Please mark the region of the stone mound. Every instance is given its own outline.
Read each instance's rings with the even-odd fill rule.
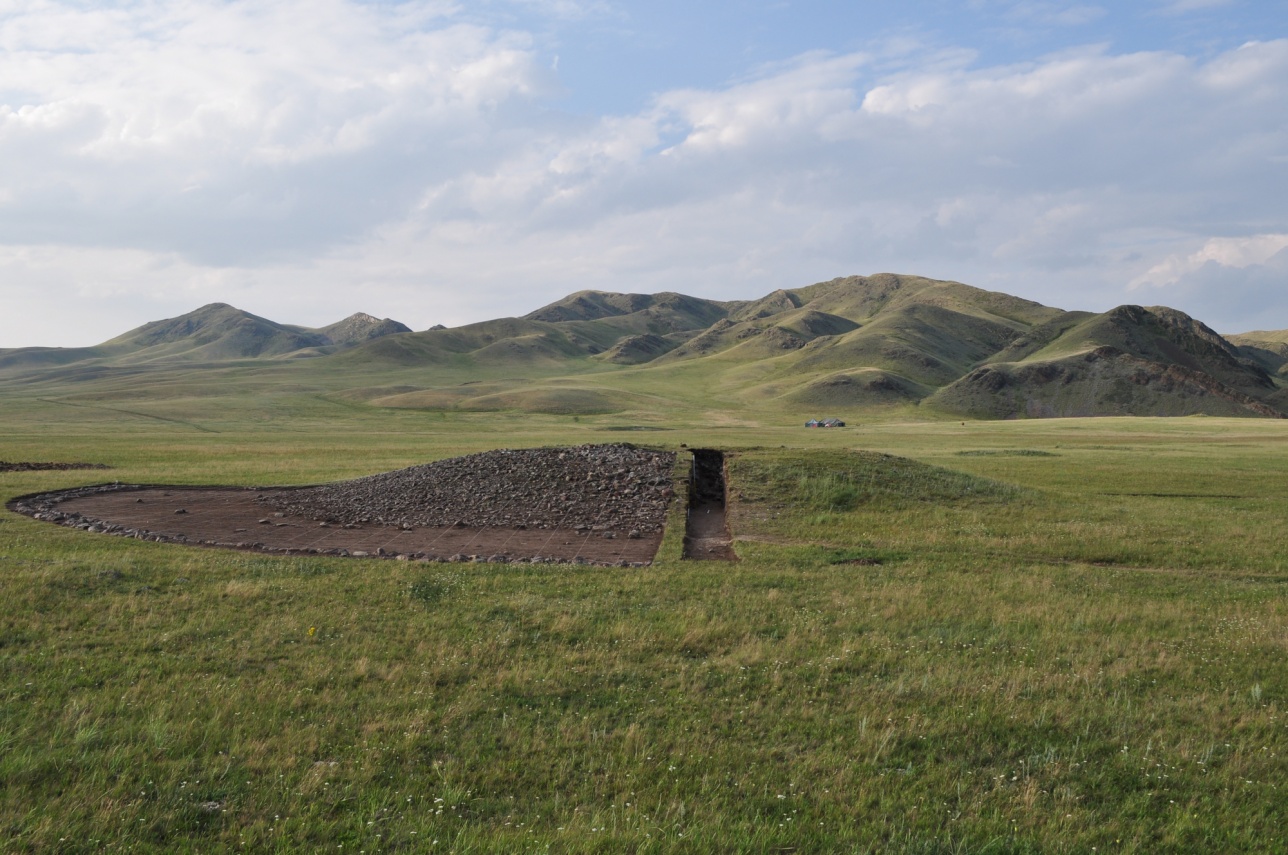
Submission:
[[[647,534],[661,531],[672,492],[673,453],[642,449],[626,444],[489,451],[348,481],[266,495],[258,501],[284,513],[340,525],[378,524],[408,527],[441,526],[570,529]]]

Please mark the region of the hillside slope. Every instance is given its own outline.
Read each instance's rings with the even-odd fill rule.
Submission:
[[[1010,348],[1011,359],[994,359],[932,395],[926,403],[949,411],[980,417],[1020,417],[1131,415],[1252,415],[1274,417],[1282,415],[1278,402],[1279,385],[1262,366],[1244,356],[1235,346],[1202,323],[1181,312],[1165,307],[1128,306],[1101,314],[1065,319],[1069,323],[1049,326],[1046,332],[1061,331],[1037,348]]]
[[[728,316],[729,310],[742,304],[728,304],[671,293],[651,295],[580,291],[519,318],[502,318],[454,328],[435,329],[361,344],[339,358],[347,364],[407,366],[449,363],[457,365],[498,365],[510,363],[517,368],[537,364],[548,366],[565,360],[574,371],[577,362],[598,356],[598,363],[633,364],[649,361]]]
[[[411,331],[405,325],[389,319],[378,319],[360,312],[324,328],[316,329],[280,324],[223,303],[211,303],[179,317],[151,322],[93,347],[81,348],[27,348],[0,350],[0,370],[45,368],[82,363],[119,366],[180,362],[199,363],[301,355],[322,355],[380,337]]]
[[[558,339],[573,371],[579,348],[589,355],[618,335],[594,360],[630,368],[602,382],[620,390],[657,387],[692,388],[712,405],[847,410],[899,407],[971,417],[1010,418],[1086,415],[1208,414],[1277,417],[1288,402],[1284,380],[1197,320],[1170,308],[1123,306],[1106,313],[1070,312],[960,283],[891,274],[848,277],[795,289],[781,289],[754,301],[718,304],[669,294],[655,296],[581,291],[524,317],[541,328],[532,332],[545,341]],[[459,389],[452,392],[453,407],[472,408],[500,401],[495,391]],[[517,406],[536,397],[536,390],[504,399]],[[540,411],[553,411],[545,400]],[[668,322],[656,323],[660,311]]]
[[[1240,356],[1255,363],[1269,373],[1288,378],[1288,330],[1283,331],[1257,331],[1225,337],[1228,342],[1236,347]]]
[[[331,325],[319,328],[313,331],[325,337],[331,345],[351,345],[395,334],[412,332],[410,328],[399,322],[387,318],[379,319],[367,314],[359,312]]]
[[[307,348],[323,347],[331,343],[325,336],[315,331],[285,326],[222,303],[213,303],[179,317],[149,323],[105,343],[102,347],[115,352],[120,363],[133,363],[169,359],[181,359],[193,361],[215,361],[276,356]]]

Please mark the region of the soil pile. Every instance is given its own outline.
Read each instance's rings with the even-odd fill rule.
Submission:
[[[18,462],[0,461],[0,472],[54,471],[105,469],[111,468],[105,464],[83,463],[30,462]]]
[[[671,492],[674,453],[646,450],[623,444],[483,452],[350,481],[266,495],[258,501],[282,512],[329,523],[349,525],[377,524],[407,527],[440,526],[570,529],[612,532],[638,536],[662,531]]]

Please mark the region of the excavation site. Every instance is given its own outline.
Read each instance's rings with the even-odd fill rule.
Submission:
[[[503,563],[575,563],[615,566],[644,566],[651,563],[661,543],[668,508],[673,496],[675,454],[615,444],[484,452],[342,482],[302,487],[247,488],[106,484],[24,496],[9,502],[9,509],[35,518],[83,530],[153,541],[288,554]]]

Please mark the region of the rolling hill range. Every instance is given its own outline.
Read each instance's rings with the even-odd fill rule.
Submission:
[[[151,322],[96,346],[81,348],[36,348],[0,349],[0,370],[27,369],[87,363],[102,365],[139,365],[151,363],[206,362],[325,354],[390,334],[410,332],[409,328],[398,322],[358,313],[334,324],[319,329],[282,325],[222,303],[213,303],[177,318]]]
[[[311,389],[351,405],[430,410],[511,410],[557,414],[636,413],[684,408],[699,412],[751,410],[806,415],[884,412],[932,417],[1016,418],[1135,415],[1230,415],[1279,418],[1288,413],[1288,333],[1261,332],[1225,338],[1179,310],[1125,305],[1104,313],[1068,311],[954,282],[891,274],[841,278],[744,301],[713,301],[670,292],[652,295],[581,291],[522,316],[420,332],[360,314],[320,330],[286,326],[216,303],[175,319],[151,323],[92,348],[0,350],[0,387],[53,388],[68,400],[126,394],[144,383],[153,399],[190,388],[195,371],[229,384],[241,376],[256,395],[276,388]]]

